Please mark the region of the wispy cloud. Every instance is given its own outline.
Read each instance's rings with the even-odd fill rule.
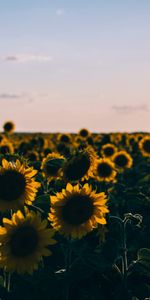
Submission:
[[[56,11],[56,15],[59,16],[61,16],[65,14],[65,10],[62,8],[58,8]]]
[[[129,114],[143,111],[144,112],[150,111],[149,110],[149,108],[147,104],[143,104],[135,106],[133,105],[134,106],[130,105],[121,105],[123,106],[116,105],[112,106],[112,110],[113,110],[118,113],[127,114]]]
[[[1,94],[0,95],[0,99],[17,99],[22,97],[22,95],[17,94],[3,93]]]
[[[46,62],[50,62],[52,61],[52,57],[50,56],[43,55],[29,54],[17,54],[15,55],[8,55],[0,57],[0,60],[6,62],[13,62],[22,63],[26,63],[39,62],[37,63]]]
[[[12,103],[13,101],[13,105],[18,104],[16,105],[20,104],[22,105],[25,104],[30,103],[34,101],[35,101],[36,97],[35,99],[34,95],[27,93],[21,93],[19,94],[15,93],[11,93],[5,92],[6,93],[1,93],[0,96],[0,102],[4,104],[9,103],[7,102]]]

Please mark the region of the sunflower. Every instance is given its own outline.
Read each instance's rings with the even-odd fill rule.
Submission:
[[[79,131],[78,135],[82,137],[82,138],[86,138],[90,136],[90,132],[87,130],[89,129],[83,128]]]
[[[108,143],[104,145],[103,144],[101,151],[102,156],[111,158],[117,150],[117,147],[116,149],[115,145]]]
[[[117,173],[115,169],[115,165],[110,159],[106,158],[101,158],[97,160],[97,162],[94,174],[97,181],[114,182],[116,181],[116,177]]]
[[[105,216],[109,211],[106,205],[107,197],[105,193],[97,193],[91,189],[93,188],[87,184],[80,188],[78,184],[73,187],[69,182],[64,190],[54,196],[50,196],[51,202],[51,207],[48,219],[50,220],[52,225],[54,229],[67,237],[70,237],[74,239],[79,239],[86,235],[87,233],[92,231],[99,224],[104,225],[106,224],[106,220]]]
[[[45,148],[43,152],[44,153],[41,153],[42,158],[43,157],[46,156],[51,153],[52,153],[52,150],[49,148]]]
[[[39,136],[38,139],[38,146],[42,149],[44,149],[48,147],[48,141],[45,137],[44,139],[44,136]]]
[[[4,143],[5,142],[7,142],[7,138],[2,134],[0,134],[0,145]]]
[[[33,177],[36,175],[37,171],[35,170],[31,167],[26,167],[18,160],[15,161],[17,162],[9,162],[5,159],[2,160],[2,165],[0,168],[0,210],[4,211],[8,209],[14,209],[14,210],[18,209],[26,203],[26,204],[31,205],[35,198],[37,192],[37,188],[40,187],[40,183],[35,181]]]
[[[131,155],[124,150],[122,150],[117,152],[116,152],[113,157],[112,159],[115,164],[115,165],[118,169],[123,170],[127,168],[131,168],[133,163],[133,159],[132,159]]]
[[[15,128],[15,124],[11,121],[7,121],[4,125],[3,128],[6,133],[12,133],[13,132]]]
[[[47,178],[51,179],[56,178],[60,176],[60,171],[65,160],[64,156],[63,156],[58,153],[52,152],[54,153],[49,153],[46,158],[43,159],[42,163],[41,168],[44,174]]]
[[[27,154],[27,156],[28,160],[32,162],[40,160],[39,159],[39,155],[37,151],[29,151]]]
[[[14,152],[14,148],[11,142],[7,141],[3,141],[0,146],[0,154],[13,154]]]
[[[68,182],[75,182],[75,181],[87,179],[93,175],[93,170],[95,166],[95,162],[97,158],[97,156],[95,152],[92,147],[89,146],[83,150],[79,151],[71,158],[64,164],[63,173],[64,180],[65,180]]]
[[[139,147],[141,152],[143,156],[148,157],[150,157],[150,136],[146,135],[148,136],[144,136],[139,142]]]
[[[18,146],[18,152],[22,155],[26,155],[28,153],[29,147],[29,143],[28,142],[24,140],[23,142],[22,140]]]
[[[62,143],[68,144],[71,143],[71,135],[69,134],[63,133],[65,134],[59,134],[58,136],[58,140],[61,144]]]
[[[71,150],[70,152],[71,148],[70,145],[65,144],[67,143],[58,143],[56,147],[58,152],[66,157],[70,156],[70,154]]]
[[[19,210],[13,214],[11,220],[3,217],[3,223],[4,227],[0,227],[0,250],[1,254],[0,259],[0,266],[5,268],[7,271],[11,272],[15,271],[18,273],[27,273],[32,274],[34,270],[38,269],[39,262],[40,262],[43,256],[48,256],[52,254],[50,250],[47,247],[56,243],[57,242],[53,239],[54,231],[53,229],[48,229],[46,220],[42,221],[39,213],[36,213],[25,208],[25,212],[24,214]]]

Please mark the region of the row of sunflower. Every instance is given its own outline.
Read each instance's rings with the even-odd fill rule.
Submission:
[[[92,134],[86,129],[81,129],[78,134],[30,134],[12,133],[15,127],[12,122],[7,122],[4,126],[4,133],[0,133],[0,208],[1,216],[0,239],[0,250],[1,284],[0,295],[2,299],[19,299],[22,292],[22,298],[37,299],[84,299],[133,299],[133,297],[143,300],[150,295],[150,287],[149,283],[150,269],[150,243],[148,237],[150,232],[149,219],[150,205],[149,201],[150,191],[149,183],[150,159],[150,135],[143,133],[133,133]],[[134,283],[139,280],[140,286]]]

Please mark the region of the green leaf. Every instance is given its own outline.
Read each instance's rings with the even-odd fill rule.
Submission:
[[[34,204],[35,208],[36,206],[38,211],[38,208],[43,210],[46,214],[49,212],[50,208],[50,195],[48,194],[43,194],[45,195],[38,196],[35,201]]]
[[[142,260],[140,259],[144,260],[142,259],[149,261],[150,263],[150,249],[146,248],[143,248],[139,250],[138,253],[138,260]]]
[[[53,168],[60,169],[58,168],[62,167],[63,163],[64,163],[64,159],[59,159],[61,158],[57,159],[58,158],[54,159],[50,159],[49,161],[47,161],[46,165]]]

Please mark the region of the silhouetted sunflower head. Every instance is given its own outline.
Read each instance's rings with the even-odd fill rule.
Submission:
[[[12,133],[13,132],[15,128],[15,124],[13,122],[9,121],[5,123],[3,127],[5,132],[8,133]]]
[[[70,144],[72,139],[71,140],[71,135],[69,134],[64,134],[66,133],[62,134],[59,134],[58,136],[58,140],[60,143],[69,144]]]
[[[29,151],[27,154],[27,156],[28,160],[32,162],[40,160],[39,159],[39,155],[37,151]]]
[[[75,155],[71,158],[64,164],[63,171],[63,176],[65,180],[65,181],[74,182],[81,180],[87,179],[93,175],[93,170],[95,166],[95,162],[97,157],[95,151],[90,147],[88,147],[83,150],[79,151],[77,151],[76,155]]]
[[[9,154],[13,154],[14,153],[14,149],[13,144],[8,141],[5,142],[5,141],[1,143],[0,148],[0,154],[4,154],[2,155]]]
[[[60,173],[63,165],[65,161],[65,160],[64,156],[63,156],[58,153],[52,152],[53,153],[49,153],[46,158],[43,159],[42,163],[41,168],[46,177],[51,180],[51,179],[58,178],[60,177]]]
[[[82,138],[86,138],[90,136],[90,132],[87,130],[89,129],[83,128],[79,131],[78,135],[82,137]]]

